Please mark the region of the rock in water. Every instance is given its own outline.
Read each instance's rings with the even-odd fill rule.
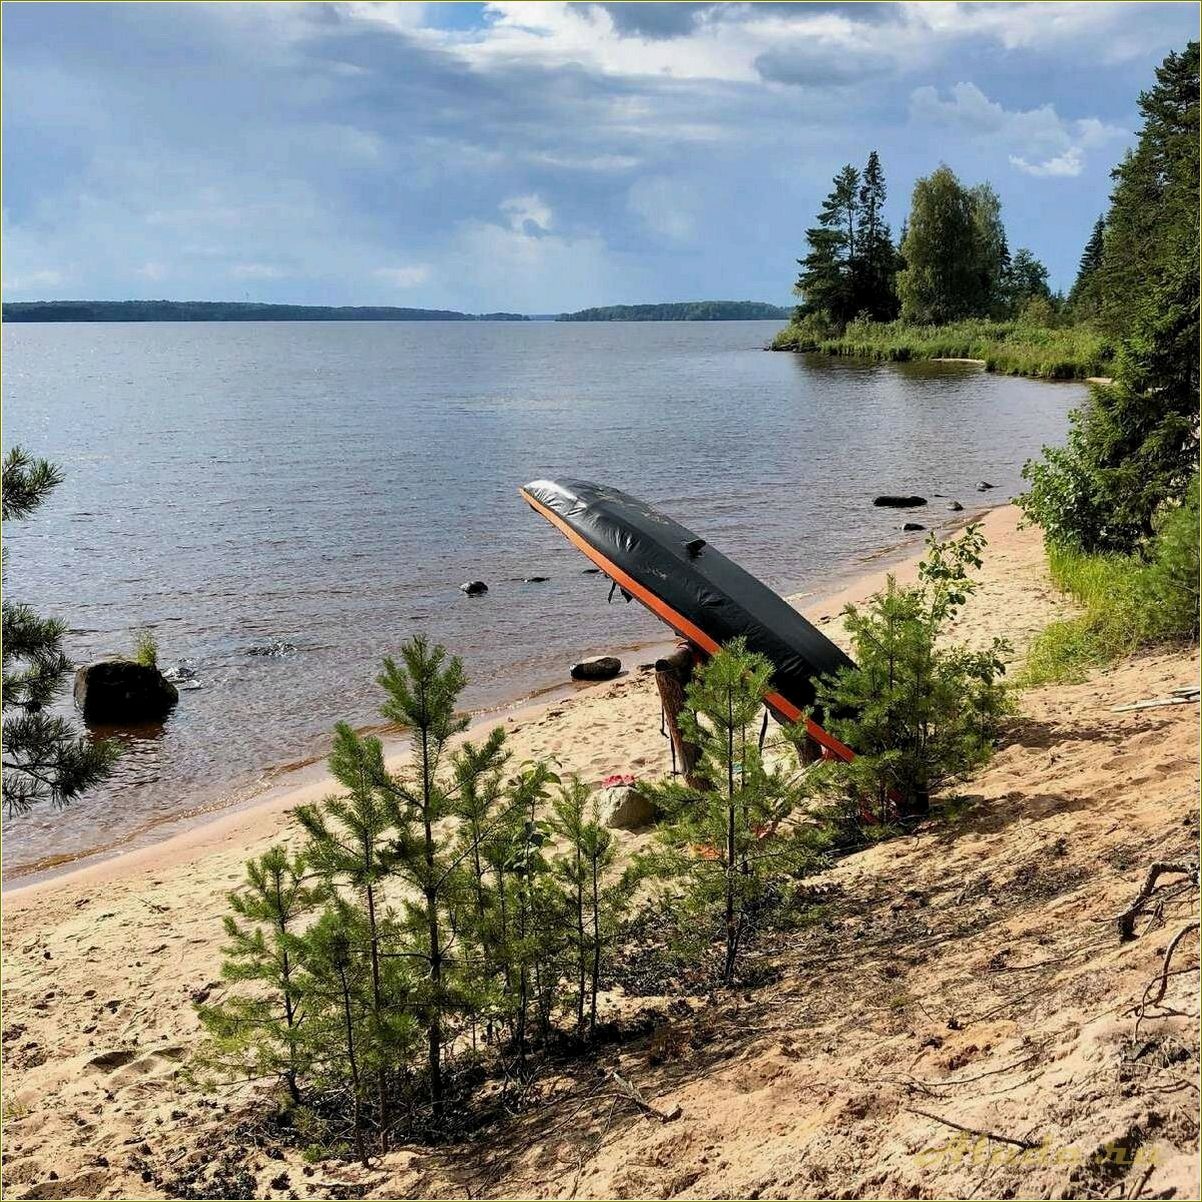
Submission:
[[[947,507],[950,512],[959,512],[963,510],[963,506],[960,502],[952,500]]]
[[[549,581],[549,577],[540,575],[532,575],[524,578],[524,583],[540,583]]]
[[[602,824],[610,828],[633,830],[646,826],[654,820],[655,814],[651,802],[628,785],[599,789],[597,796],[599,818]]]
[[[621,661],[617,657],[609,656],[598,656],[578,662],[571,667],[570,672],[572,679],[580,681],[603,681],[611,679],[617,676],[621,670]]]
[[[926,498],[916,495],[905,496],[899,495],[884,495],[875,497],[872,504],[877,507],[903,508],[923,506],[927,504]]]
[[[921,524],[912,522],[908,522],[903,525],[903,532],[916,532],[925,530],[925,526]]]
[[[477,596],[482,595],[488,592],[488,587],[486,583],[482,581],[471,581],[463,583],[460,587],[461,591],[468,596]]]
[[[983,492],[993,489],[996,485],[985,481],[980,481],[977,486],[977,492]]]
[[[109,725],[118,725],[161,720],[178,701],[178,690],[157,668],[144,666],[128,660],[106,660],[79,668],[75,674],[74,699],[86,722]]]

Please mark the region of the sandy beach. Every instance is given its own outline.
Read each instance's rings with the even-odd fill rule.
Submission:
[[[1057,1050],[1046,1064],[1061,1080],[1016,1086],[1005,1117],[976,1102],[981,1123],[1017,1121],[1021,1106],[1033,1107],[1025,1125],[1061,1121],[1073,1137],[1105,1139],[1120,1112],[1135,1123],[1148,1073],[1124,1096],[1104,1055],[1117,1036],[1123,1000],[1149,976],[1162,936],[1101,952],[1088,977],[1025,977],[1046,989],[1032,1004],[949,1030],[948,1017],[990,1010],[983,966],[995,952],[1017,965],[1061,955],[1060,942],[1097,940],[1100,923],[1137,885],[1149,859],[1195,841],[1197,706],[1107,718],[1111,704],[1198,678],[1196,652],[1144,657],[1082,686],[1040,690],[1025,697],[1013,740],[970,788],[982,816],[956,838],[938,830],[851,857],[830,874],[833,887],[851,893],[865,883],[887,917],[893,906],[930,905],[941,887],[964,894],[974,915],[996,903],[1003,926],[905,961],[891,987],[915,1003],[859,1014],[880,1039],[859,1047],[852,1015],[825,1008],[836,982],[821,961],[797,952],[778,988],[777,1010],[724,998],[707,1020],[714,1028],[770,1026],[759,1042],[746,1038],[707,1075],[664,1072],[655,1087],[674,1090],[685,1117],[669,1129],[623,1119],[579,1172],[580,1148],[539,1132],[536,1118],[515,1125],[513,1157],[472,1185],[475,1195],[588,1196],[786,1196],[821,1187],[821,1166],[847,1162],[839,1187],[873,1196],[898,1188],[962,1191],[972,1183],[963,1163],[917,1173],[912,1156],[942,1132],[909,1109],[950,1112],[933,1085],[924,1096],[884,1082],[942,1074],[956,1080],[1022,1059],[1026,1036]],[[199,1035],[193,1004],[219,989],[224,895],[241,880],[243,860],[292,835],[291,810],[330,791],[318,764],[284,776],[256,801],[156,843],[6,890],[3,896],[5,1119],[3,1187],[10,1197],[162,1197],[184,1164],[206,1156],[219,1114],[179,1073]],[[504,716],[515,758],[550,757],[591,783],[612,772],[659,775],[670,767],[653,677],[636,669],[613,681]],[[1034,633],[1070,609],[1047,580],[1038,530],[1020,529],[1016,509],[1003,506],[983,518],[989,542],[979,590],[962,613],[959,636],[977,644],[1004,635],[1020,655]],[[439,1196],[468,1188],[450,1153],[401,1148],[371,1173],[337,1162],[313,1166],[261,1156],[247,1167],[261,1196]],[[843,640],[840,609],[880,588],[885,572],[877,570],[802,608],[837,641]],[[1038,862],[1058,840],[1067,847],[1055,870],[1078,891],[1024,891],[1012,883],[1025,855]],[[1196,1169],[1196,1139],[1163,1120],[1165,1181]],[[1115,1094],[1092,1106],[1081,1099],[1095,1067]],[[1042,1168],[1021,1179],[1034,1189],[1053,1189],[1056,1168]],[[235,1089],[216,1104],[236,1112],[248,1095]],[[1091,962],[1066,951],[1065,972],[1084,972]],[[1006,877],[985,871],[992,856],[1005,858]],[[914,578],[914,559],[893,569],[901,581]],[[1116,828],[1125,838],[1102,844]]]

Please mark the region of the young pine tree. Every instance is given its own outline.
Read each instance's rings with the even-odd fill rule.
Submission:
[[[450,773],[443,770],[451,737],[466,728],[468,719],[455,710],[466,681],[461,661],[419,636],[403,646],[400,664],[387,657],[379,682],[388,697],[381,709],[383,716],[411,733],[414,750],[404,770],[387,778],[385,799],[394,836],[388,859],[389,869],[417,898],[404,903],[405,954],[426,969],[417,993],[417,1013],[427,1041],[426,1058],[430,1096],[436,1116],[442,1113],[445,1094],[443,1075],[444,1049],[455,1033],[454,1021],[474,1006],[473,980],[482,970],[457,945],[455,918],[472,904],[473,886],[462,847],[438,834],[439,823],[454,816],[466,790],[492,788],[488,781],[498,767],[502,741],[492,735],[483,754],[460,755]]]
[[[402,1000],[388,996],[384,990],[382,967],[385,934],[392,921],[382,911],[380,887],[389,870],[391,815],[385,800],[388,780],[379,739],[360,736],[346,723],[338,723],[329,762],[331,774],[346,790],[345,794],[332,796],[319,804],[297,807],[296,818],[309,837],[307,856],[314,870],[333,886],[343,886],[364,904],[365,946],[350,947],[348,955],[365,955],[369,968],[373,1041],[379,1045],[374,1056],[377,1106],[382,1148],[387,1151],[389,1123],[389,1064],[400,1058],[400,1049],[387,1047]]]
[[[498,950],[505,977],[504,1011],[518,1060],[517,1077],[524,1080],[533,1027],[544,1039],[549,1031],[556,988],[562,974],[564,898],[552,873],[546,850],[553,829],[544,814],[549,786],[558,781],[546,764],[527,764],[509,783],[502,817],[485,852],[496,878],[499,910]]]
[[[813,827],[788,824],[809,791],[790,753],[769,764],[759,746],[759,721],[773,672],[764,656],[748,652],[743,640],[734,640],[697,671],[687,690],[687,707],[680,717],[687,737],[701,748],[696,775],[709,784],[700,791],[676,780],[646,787],[646,793],[666,818],[658,832],[663,850],[644,865],[657,875],[670,878],[675,895],[664,898],[678,910],[680,934],[710,943],[717,936],[723,948],[720,978],[728,983],[735,978],[740,950],[744,948],[751,928],[773,887],[820,864],[823,835]]]
[[[631,889],[626,876],[614,881],[609,880],[617,849],[611,832],[601,823],[595,795],[575,776],[563,785],[553,803],[555,827],[565,846],[553,865],[562,882],[566,902],[565,911],[575,982],[574,1012],[577,1031],[593,1035],[596,1027],[599,984],[621,927],[621,917]]]
[[[61,648],[66,626],[61,620],[38,617],[29,606],[8,600],[7,587],[2,604],[2,645],[3,771],[0,780],[4,810],[9,816],[28,813],[34,804],[45,801],[60,807],[109,777],[119,751],[113,741],[93,742],[82,736],[70,721],[44,712],[61,690],[72,666]],[[2,514],[4,522],[27,519],[62,481],[60,470],[46,460],[35,460],[16,446],[4,457],[2,473]]]
[[[897,812],[903,816],[926,813],[931,792],[973,770],[988,758],[1008,701],[1000,680],[1008,646],[1000,639],[982,652],[940,645],[940,636],[976,587],[968,570],[980,567],[985,540],[978,526],[970,524],[959,538],[942,543],[931,535],[916,587],[899,587],[893,579],[861,609],[851,605],[843,612],[857,667],[818,682],[817,703],[824,711],[826,728],[857,753],[850,763],[823,762],[817,774],[858,807],[870,805],[878,822],[886,825]]]
[[[347,1088],[350,1092],[354,1143],[358,1158],[365,1167],[369,1166],[365,1140],[365,1093],[371,1072],[367,1050],[374,1041],[370,1028],[373,1018],[372,982],[366,958],[357,952],[355,944],[363,939],[361,913],[336,897],[306,932],[296,987],[300,1002],[309,1015],[306,1030],[312,1054],[312,1065],[319,1085],[330,1090]]]
[[[323,900],[324,888],[305,884],[306,865],[302,856],[293,857],[278,844],[247,864],[243,888],[228,895],[232,913],[223,919],[227,940],[222,976],[231,983],[253,982],[253,993],[238,993],[213,1004],[198,1006],[198,1014],[211,1039],[200,1060],[203,1066],[250,1077],[276,1076],[284,1083],[294,1104],[301,1101],[300,1084],[308,1062],[297,983],[298,937],[309,913]]]

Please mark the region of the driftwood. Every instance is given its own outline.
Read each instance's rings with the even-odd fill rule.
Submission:
[[[621,1095],[634,1103],[645,1115],[656,1119],[662,1123],[673,1121],[681,1115],[682,1111],[679,1104],[674,1105],[670,1111],[664,1111],[650,1103],[634,1085],[623,1077],[615,1070],[610,1070],[609,1075],[616,1085]]]
[[[655,677],[673,757],[673,771],[681,773],[690,787],[699,788],[703,785],[694,775],[699,753],[698,746],[684,738],[678,718],[685,706],[685,690],[693,671],[693,654],[691,646],[683,645],[670,655],[657,660],[655,664]]]
[[[1012,1137],[981,1129],[970,1127],[921,1109],[911,1107],[909,1112],[917,1114],[961,1132],[994,1141],[1007,1144],[1028,1150],[1039,1148],[1040,1143],[1024,1139]]]
[[[1120,941],[1125,942],[1133,939],[1135,922],[1145,903],[1155,890],[1159,876],[1170,873],[1186,875],[1196,883],[1199,876],[1199,867],[1198,863],[1167,861],[1159,861],[1151,864],[1141,889],[1132,903],[1116,920]]]

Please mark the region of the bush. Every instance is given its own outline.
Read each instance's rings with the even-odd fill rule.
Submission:
[[[1088,325],[1056,326],[1054,316],[1038,306],[1016,321],[969,319],[941,325],[925,325],[910,321],[874,322],[856,318],[841,332],[825,330],[823,318],[817,314],[793,323],[778,333],[772,344],[773,349],[818,352],[833,355],[902,362],[923,359],[981,359],[992,372],[1052,379],[1073,379],[1108,373],[1113,347],[1103,335]]]
[[[156,636],[149,630],[139,630],[134,637],[134,644],[133,661],[141,666],[151,668],[158,668],[158,646]]]
[[[984,651],[940,645],[940,635],[976,587],[968,571],[980,567],[985,538],[975,523],[954,540],[942,542],[930,535],[917,586],[901,587],[890,576],[886,588],[872,597],[864,609],[849,605],[844,612],[858,666],[818,683],[816,715],[826,728],[858,754],[851,763],[826,762],[821,769],[832,787],[859,804],[870,803],[877,821],[888,822],[895,812],[903,815],[925,813],[932,792],[974,770],[989,759],[1008,700],[1001,682],[1008,645],[998,638]]]
[[[1195,474],[1184,503],[1163,515],[1148,561],[1138,555],[1087,554],[1074,547],[1051,543],[1048,548],[1049,568],[1054,583],[1083,607],[1085,613],[1050,624],[1032,643],[1019,683],[1026,686],[1082,680],[1091,669],[1106,666],[1144,647],[1180,639],[1197,640],[1199,629],[1198,479]]]
[[[790,824],[791,817],[810,791],[800,772],[784,758],[769,766],[758,743],[758,730],[773,667],[765,657],[747,651],[744,641],[735,639],[697,670],[686,691],[686,706],[680,717],[683,736],[700,749],[693,779],[705,782],[699,789],[674,779],[643,789],[664,818],[658,833],[659,851],[641,859],[639,868],[671,882],[661,898],[662,907],[673,916],[676,948],[690,958],[703,955],[716,944],[723,950],[717,975],[727,984],[735,977],[740,953],[746,949],[758,918],[786,878],[801,875],[820,864],[825,841],[822,831]]]

